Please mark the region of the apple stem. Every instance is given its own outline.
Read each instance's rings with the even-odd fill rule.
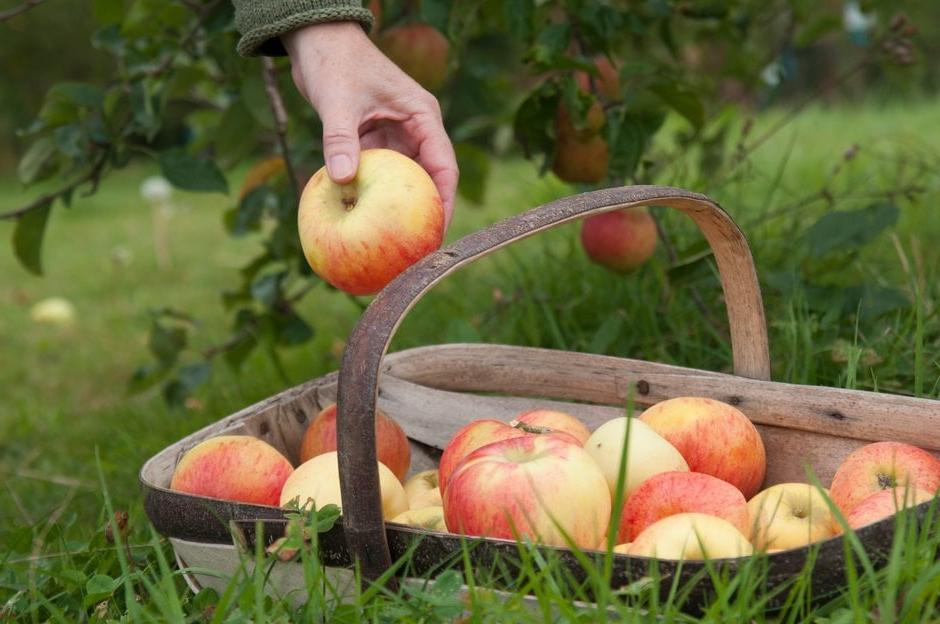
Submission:
[[[897,481],[894,476],[886,474],[878,474],[878,482],[881,489],[888,489],[893,488],[897,486]]]
[[[346,211],[350,211],[356,204],[358,199],[355,188],[353,184],[348,184],[340,186],[341,190],[342,202]]]
[[[551,429],[553,428],[536,426],[516,420],[512,420],[509,424],[513,427],[528,433],[539,434],[549,433],[555,430]]]

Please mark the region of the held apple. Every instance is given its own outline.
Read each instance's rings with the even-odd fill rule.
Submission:
[[[202,441],[184,454],[177,465],[171,478],[170,489],[191,494],[241,502],[277,506],[283,485],[293,470],[291,463],[275,448],[261,439],[246,435],[222,435]]]
[[[438,471],[433,469],[423,471],[415,474],[405,482],[404,488],[409,504],[409,509],[418,509],[426,507],[442,505],[442,501],[438,478]]]
[[[895,515],[898,511],[924,503],[933,499],[935,495],[923,489],[896,487],[890,489],[878,491],[870,495],[854,506],[850,512],[844,517],[850,528],[857,529],[880,520]],[[842,529],[838,522],[834,519],[833,524],[835,533],[841,533]]]
[[[722,518],[700,513],[681,513],[666,517],[647,527],[627,548],[627,554],[635,556],[655,557],[660,559],[693,560],[740,557],[753,554],[753,548],[746,538],[733,524]]]
[[[401,153],[387,149],[362,150],[356,178],[348,184],[338,185],[329,178],[325,167],[316,172],[306,184],[300,200],[298,216],[299,235],[304,254],[312,269],[323,279],[338,288],[357,296],[376,293],[401,272],[441,245],[444,229],[444,215],[440,196],[428,173],[414,161]]]
[[[566,546],[565,534],[580,548],[594,548],[604,535],[609,523],[611,507],[609,491],[603,473],[580,445],[549,436],[526,435],[488,444],[468,455],[453,474],[444,492],[445,523],[449,530],[468,535],[510,539],[527,538],[549,545]]]
[[[399,480],[403,481],[410,467],[411,455],[410,443],[404,431],[394,419],[381,410],[377,410],[375,417],[375,428],[377,459],[390,468]],[[314,457],[337,449],[336,430],[336,421],[337,407],[334,403],[323,408],[309,424],[302,439],[299,454],[301,464]]]
[[[850,453],[837,469],[830,488],[833,501],[845,515],[850,513],[855,506],[870,495],[878,491],[897,487],[918,488],[934,494],[940,487],[940,460],[921,448],[904,443],[886,441],[868,444]]]
[[[280,503],[282,507],[295,500],[301,508],[311,499],[318,509],[330,504],[342,505],[337,451],[320,454],[298,466],[285,482],[280,497]],[[382,514],[384,519],[390,519],[408,510],[407,498],[403,486],[388,467],[378,461]]]
[[[603,213],[585,218],[582,223],[580,238],[585,253],[592,261],[617,272],[629,272],[644,264],[655,252],[658,239],[656,224],[652,216],[643,208],[626,208]]]
[[[748,502],[749,528],[748,532],[755,547],[769,552],[773,550],[796,548],[829,538],[833,535],[833,517],[824,494],[811,484],[805,483],[780,483],[763,490]]]
[[[738,409],[721,401],[700,397],[679,397],[657,403],[643,412],[640,418],[676,447],[688,463],[691,471],[710,474],[737,486],[747,499],[758,492],[766,474],[766,454],[762,439],[754,424]]]
[[[620,468],[626,442],[626,470],[624,486],[624,501],[644,481],[656,474],[672,471],[689,471],[688,465],[677,449],[642,421],[636,418],[618,417],[605,422],[592,433],[584,447],[600,467],[608,483],[611,498],[615,497],[618,481],[621,477]],[[629,425],[629,439],[627,436]]]
[[[702,473],[678,471],[661,473],[651,477],[639,485],[626,500],[620,519],[617,537],[618,542],[631,542],[647,527],[666,516],[687,512],[699,512],[723,518],[728,521],[744,534],[748,533],[748,511],[747,502],[736,487],[715,477]]]
[[[565,412],[547,409],[536,409],[521,413],[509,423],[511,426],[528,430],[527,428],[539,428],[565,432],[577,439],[582,446],[590,436],[590,430],[579,420],[574,416]]]
[[[527,436],[551,436],[580,446],[578,440],[564,431],[553,430],[544,432],[539,432],[531,428],[527,430],[521,427],[516,427],[500,421],[489,419],[480,419],[469,423],[456,432],[446,446],[439,462],[438,473],[438,481],[442,496],[446,491],[450,476],[464,458],[475,450],[491,443],[506,439]]]

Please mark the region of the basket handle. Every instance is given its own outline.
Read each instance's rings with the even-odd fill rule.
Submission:
[[[696,222],[714,253],[725,298],[731,337],[734,374],[768,381],[771,376],[766,324],[758,279],[746,238],[727,213],[708,197],[677,188],[657,186],[631,186],[598,190],[556,200],[506,219],[463,238],[423,258],[393,280],[374,298],[349,336],[338,378],[337,436],[344,530],[352,556],[357,560],[365,580],[375,580],[392,565],[381,511],[374,422],[380,365],[393,335],[408,311],[434,285],[459,268],[509,244],[555,226],[614,209],[658,204],[682,211]]]

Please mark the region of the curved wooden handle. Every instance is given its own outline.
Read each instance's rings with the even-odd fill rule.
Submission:
[[[770,380],[770,365],[766,325],[757,275],[745,237],[727,213],[706,196],[675,188],[655,186],[634,186],[598,190],[553,201],[485,228],[429,255],[398,276],[377,295],[350,334],[338,377],[338,447],[344,530],[351,553],[359,563],[364,579],[376,579],[392,565],[381,512],[374,423],[380,365],[390,342],[404,316],[431,287],[457,269],[500,248],[554,226],[615,209],[660,204],[686,213],[697,223],[711,247],[717,262],[729,319],[735,375]]]

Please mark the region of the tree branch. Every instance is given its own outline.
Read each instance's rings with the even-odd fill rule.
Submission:
[[[56,199],[73,191],[87,183],[91,183],[92,187],[87,194],[93,193],[97,187],[107,159],[107,152],[101,154],[93,166],[86,174],[67,185],[55,191],[41,196],[29,204],[17,209],[4,213],[0,213],[0,220],[13,220],[18,218],[31,211],[45,206]]]
[[[281,150],[290,183],[299,197],[301,190],[295,168],[290,156],[286,135],[288,124],[288,117],[285,105],[277,83],[276,69],[272,57],[262,57],[262,72],[266,94],[273,114],[278,143]]]
[[[26,0],[23,4],[4,11],[0,12],[0,22],[6,21],[20,14],[30,10],[41,4],[45,0]]]

